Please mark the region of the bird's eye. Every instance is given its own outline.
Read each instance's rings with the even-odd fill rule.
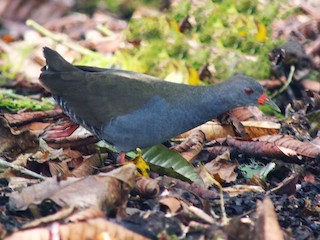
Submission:
[[[248,95],[250,95],[254,93],[253,89],[251,88],[245,88],[245,93]]]

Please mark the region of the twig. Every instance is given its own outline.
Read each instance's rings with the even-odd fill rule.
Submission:
[[[101,148],[105,148],[114,153],[119,153],[119,152],[114,146],[103,140],[100,140],[100,141],[96,143],[96,147],[97,146]]]
[[[0,167],[8,168],[12,168],[14,170],[20,172],[20,173],[25,174],[38,179],[44,180],[48,179],[46,177],[31,171],[21,166],[18,166],[11,163],[7,161],[0,157]]]
[[[31,27],[33,28],[40,33],[45,36],[48,37],[56,42],[64,45],[71,49],[84,55],[88,55],[97,58],[101,58],[105,59],[106,58],[102,55],[96,52],[90,50],[72,42],[67,41],[61,37],[55,34],[42,26],[33,20],[29,19],[26,21],[26,25]]]
[[[222,219],[222,225],[224,225],[228,224],[229,221],[225,210],[224,200],[223,193],[223,189],[220,183],[211,176],[203,165],[199,165],[200,169],[206,174],[206,178],[207,176],[215,186],[216,185],[219,188],[220,192],[220,204]]]
[[[116,34],[105,26],[102,25],[98,25],[97,27],[96,25],[96,29],[106,36],[112,36]]]
[[[295,71],[295,67],[296,66],[292,65],[290,67],[290,72],[287,80],[284,86],[283,86],[277,91],[273,94],[272,94],[271,98],[272,98],[286,90],[292,81],[293,80],[293,76]]]
[[[295,70],[295,66],[293,65],[291,65],[290,68],[290,72],[287,80],[285,84],[281,89],[280,87],[279,93],[281,93],[288,88],[288,87],[292,81]]]

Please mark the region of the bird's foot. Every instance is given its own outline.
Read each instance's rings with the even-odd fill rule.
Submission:
[[[116,160],[118,164],[119,163],[122,164],[126,162],[126,153],[124,152],[120,152],[119,155],[118,155]]]

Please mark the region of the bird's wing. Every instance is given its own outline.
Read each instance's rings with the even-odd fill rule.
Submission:
[[[94,72],[95,68],[87,68],[81,68],[88,71],[60,72],[43,72],[43,79],[45,79],[45,84],[54,95],[59,96],[65,101],[70,111],[76,114],[78,118],[85,119],[88,124],[94,127],[100,127],[119,116],[126,115],[146,105],[153,96],[158,96],[160,100],[164,99],[173,105],[178,100],[176,90],[173,86],[176,85],[142,74],[118,70],[103,70]],[[183,85],[186,89],[185,94],[189,86]]]

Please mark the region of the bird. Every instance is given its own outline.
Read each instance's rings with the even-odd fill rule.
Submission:
[[[302,98],[305,94],[304,88],[300,80],[305,78],[307,76],[313,71],[317,69],[315,64],[312,59],[305,52],[304,46],[295,40],[292,39],[284,44],[276,47],[270,51],[268,55],[271,65],[270,72],[276,79],[280,79],[282,82],[286,82],[287,85],[282,93],[277,95],[276,98],[277,102],[281,103],[280,106],[284,110],[288,104]]]
[[[311,70],[315,68],[314,64],[311,58],[306,54],[303,46],[294,40],[290,40],[282,45],[276,47],[269,52],[268,55],[271,65],[271,72],[278,78],[284,76],[287,78],[289,77],[291,65],[295,67],[295,71],[299,72],[295,74],[295,78],[300,79],[304,77],[309,74]]]
[[[67,61],[57,52],[45,46],[43,52],[47,63],[41,70],[39,79],[42,84],[51,94],[63,111],[76,123],[87,129],[99,139],[104,140],[120,152],[126,152],[141,148],[141,149],[162,143],[180,134],[204,123],[236,107],[243,106],[268,104],[276,108],[278,107],[273,101],[269,99],[260,83],[252,78],[240,73],[236,74],[229,79],[217,84],[197,86],[168,82],[148,75],[130,71],[115,69],[107,69],[94,67],[73,65]]]

